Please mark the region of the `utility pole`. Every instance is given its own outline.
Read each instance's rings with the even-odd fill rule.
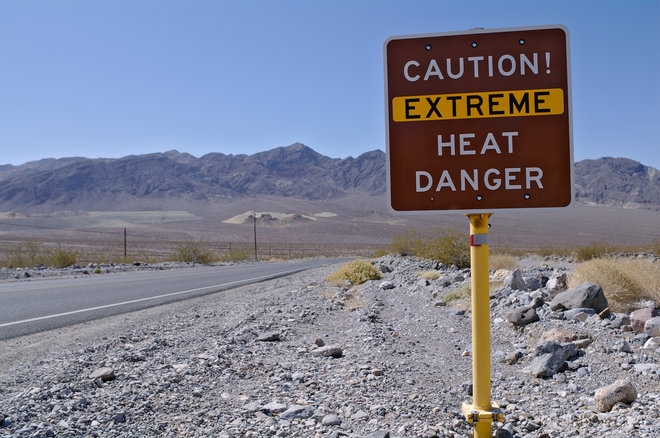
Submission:
[[[256,222],[257,220],[256,215],[256,211],[253,211],[253,224],[254,244],[254,255],[255,261],[258,260],[257,247]]]

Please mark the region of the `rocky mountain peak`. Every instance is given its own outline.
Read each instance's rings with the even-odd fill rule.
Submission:
[[[227,155],[220,153],[210,153],[199,158],[176,150],[142,155],[133,155],[116,159],[93,159],[77,157],[34,161],[18,166],[0,166],[0,211],[19,211],[103,208],[105,204],[129,203],[137,206],[147,201],[156,203],[171,200],[205,201],[260,196],[306,199],[337,199],[350,193],[359,192],[371,195],[383,195],[386,190],[386,157],[383,151],[375,150],[341,159],[326,157],[300,142],[251,155]],[[655,169],[629,159],[607,157],[594,160],[584,160],[575,164],[575,188],[577,201],[605,205],[660,210],[660,173]]]

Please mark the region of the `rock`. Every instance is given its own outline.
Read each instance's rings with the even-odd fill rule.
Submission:
[[[281,336],[279,332],[269,332],[271,333],[266,333],[259,335],[256,339],[257,341],[262,342],[273,342],[280,341]]]
[[[327,345],[314,349],[311,352],[312,356],[319,357],[329,357],[338,358],[343,355],[343,351],[340,347],[331,345]]]
[[[504,287],[514,290],[527,291],[527,286],[520,270],[516,268],[510,275],[505,278],[503,283]]]
[[[644,363],[642,364],[634,364],[633,367],[636,372],[642,374],[657,374],[660,370],[660,364],[652,363]]]
[[[595,310],[590,308],[576,308],[572,309],[564,310],[564,315],[566,319],[571,320],[577,320],[583,322],[590,316],[596,314]]]
[[[337,416],[333,414],[328,414],[323,417],[321,424],[324,426],[338,426],[342,423],[341,419]]]
[[[267,404],[262,406],[259,410],[264,413],[268,414],[279,413],[283,412],[287,410],[287,406],[281,403],[275,402],[271,402]]]
[[[609,412],[615,404],[620,402],[622,403],[629,404],[637,399],[637,392],[633,384],[627,380],[617,380],[612,384],[597,390],[594,397],[596,408],[601,412]]]
[[[568,275],[564,272],[559,273],[555,272],[548,280],[545,286],[548,291],[553,292],[558,292],[567,290],[568,286]]]
[[[649,350],[655,350],[660,349],[660,337],[652,337],[647,340],[644,344],[643,348]]]
[[[392,268],[389,267],[389,266],[382,264],[378,266],[379,271],[382,273],[389,273],[393,272]]]
[[[309,406],[305,406],[294,404],[284,411],[280,413],[280,419],[302,419],[311,418],[314,414],[314,408]]]
[[[565,329],[557,328],[553,328],[542,333],[539,339],[539,343],[546,341],[550,341],[561,344],[571,342],[578,338],[577,334],[571,331]]]
[[[633,311],[630,315],[631,325],[635,333],[638,334],[643,333],[645,324],[649,319],[655,317],[660,316],[660,310],[652,308],[644,308]]]
[[[539,317],[534,307],[522,307],[511,311],[507,314],[506,319],[511,323],[516,326],[523,326],[535,322],[539,321]]]
[[[524,282],[526,286],[526,290],[531,291],[535,291],[542,288],[542,282],[540,278],[534,277],[523,277]]]
[[[628,342],[627,341],[622,339],[618,341],[615,345],[616,350],[619,352],[627,353],[631,353],[633,352]]]
[[[566,360],[576,353],[576,347],[571,343],[560,344],[550,341],[545,341],[536,346],[535,356],[530,366],[530,370],[533,376],[538,377],[550,377],[559,371],[564,365]]]
[[[600,286],[594,283],[589,282],[585,282],[570,290],[559,293],[551,302],[549,307],[553,310],[562,310],[582,308],[587,308],[594,309],[596,313],[600,313],[608,307],[607,300]]]
[[[243,405],[242,409],[247,412],[255,412],[260,411],[261,407],[261,405],[258,401],[254,401],[247,404]]]
[[[503,282],[508,276],[512,275],[513,271],[505,269],[498,269],[490,276],[490,280],[495,282],[499,282],[499,281]]]
[[[390,432],[386,431],[382,431],[380,430],[371,433],[363,437],[366,438],[390,438]]]
[[[494,436],[496,438],[512,438],[515,436],[508,430],[503,428],[497,430]]]
[[[653,338],[660,336],[660,317],[656,316],[648,319],[644,325],[644,332]]]
[[[96,370],[89,374],[89,378],[94,380],[99,379],[104,382],[110,381],[116,378],[114,371],[111,367],[103,367]]]
[[[380,283],[379,288],[382,290],[392,289],[396,287],[395,286],[393,282],[389,281],[384,281]]]

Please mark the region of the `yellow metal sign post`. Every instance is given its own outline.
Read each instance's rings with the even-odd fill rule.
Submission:
[[[470,221],[471,284],[472,330],[472,362],[473,384],[473,404],[463,403],[462,410],[468,422],[474,424],[474,438],[492,438],[492,421],[504,422],[504,416],[498,405],[491,402],[490,371],[490,332],[489,301],[489,272],[488,259],[489,255],[488,238],[488,220],[491,213],[483,214],[467,214]]]

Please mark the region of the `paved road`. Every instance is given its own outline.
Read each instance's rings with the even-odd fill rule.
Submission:
[[[276,263],[259,263],[233,266],[199,267],[192,269],[165,271],[148,271],[94,276],[70,279],[46,279],[30,281],[0,283],[0,340],[16,337],[128,312],[212,293],[271,279],[322,266],[346,261],[346,259],[316,259]]]

